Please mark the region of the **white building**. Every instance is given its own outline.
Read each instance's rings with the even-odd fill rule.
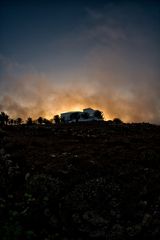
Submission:
[[[61,113],[60,118],[61,116],[61,120],[67,123],[76,122],[76,121],[79,122],[97,121],[104,120],[96,117],[95,116],[95,112],[98,111],[91,108],[85,108],[87,109],[83,109],[83,111],[73,111],[69,112]]]
[[[94,117],[95,112],[96,110],[91,109],[93,108],[85,108],[87,109],[83,109],[83,113],[87,113],[89,116],[90,117]]]
[[[79,117],[81,116],[82,112],[80,111],[73,111],[69,112],[61,113],[60,118],[61,116],[61,120],[63,120],[65,122],[72,122],[73,120],[71,118],[72,114],[76,114],[80,116]]]

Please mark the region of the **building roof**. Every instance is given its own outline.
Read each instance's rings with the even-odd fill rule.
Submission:
[[[85,111],[89,110],[96,111],[94,109],[90,108],[86,108],[82,110]]]

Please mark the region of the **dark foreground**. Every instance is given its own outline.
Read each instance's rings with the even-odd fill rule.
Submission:
[[[47,128],[43,127],[12,126],[4,128],[0,131],[0,224],[0,240],[28,240],[32,239],[47,240],[63,240],[102,239],[113,240],[124,239],[160,239],[160,127],[147,124],[143,124],[116,126],[110,126],[104,123],[98,124],[65,125],[58,127]]]

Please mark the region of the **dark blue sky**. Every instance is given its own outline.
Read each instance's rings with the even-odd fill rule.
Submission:
[[[0,14],[1,18],[1,30],[0,47],[0,51],[2,55],[12,57],[18,61],[21,61],[25,63],[30,62],[34,64],[37,68],[39,62],[40,66],[42,65],[50,65],[50,61],[55,64],[57,58],[60,51],[59,46],[59,42],[68,36],[72,33],[78,33],[79,28],[84,24],[87,19],[87,8],[92,7],[100,8],[104,5],[106,1],[100,1],[102,3],[98,3],[99,1],[29,1],[4,1],[4,3],[1,3],[1,10]],[[77,54],[81,56],[81,51],[78,51]],[[44,61],[41,60],[45,57]]]
[[[12,58],[16,61],[26,64],[29,63],[37,68],[40,68],[46,70],[53,69],[53,67],[57,68],[61,63],[66,69],[70,63],[74,65],[80,63],[88,53],[94,44],[95,38],[90,41],[86,40],[80,43],[76,41],[79,34],[83,33],[84,29],[91,27],[95,23],[91,23],[90,15],[89,11],[102,12],[106,6],[114,5],[112,10],[126,4],[127,1],[96,1],[6,1],[2,1],[0,10],[1,22],[0,53],[6,57]],[[139,27],[139,24],[142,24],[142,28],[149,27],[155,29],[155,35],[159,28],[159,21],[156,22],[156,10],[157,12],[157,21],[159,12],[155,5],[157,1],[137,1],[142,3],[139,6],[139,11],[145,8],[146,12],[142,12],[143,16],[141,21],[146,21],[146,25],[143,27],[143,22],[139,22],[139,15],[137,19],[135,10],[130,15],[125,17],[127,22],[129,17],[132,22],[130,22],[132,28]],[[131,5],[133,8],[136,7],[136,1],[129,1],[131,3],[126,6]],[[121,17],[120,22],[124,21],[125,16],[119,16]],[[68,45],[70,41],[72,46]],[[71,53],[72,50],[75,54]]]
[[[42,112],[51,111],[51,107],[46,107],[57,104],[53,110],[57,112],[60,107],[57,103],[61,97],[61,88],[68,102],[62,110],[69,110],[77,107],[81,108],[87,106],[102,108],[109,117],[118,116],[127,120],[145,120],[147,108],[149,112],[148,120],[158,122],[160,118],[159,88],[160,50],[159,44],[160,40],[160,2],[155,0],[137,1],[106,0],[78,1],[26,1],[2,0],[0,4],[0,80],[1,93],[0,107],[10,109],[9,105],[10,101],[5,104],[4,96],[9,96],[17,105],[20,99],[23,106],[28,105],[31,98],[35,106],[39,103],[40,93],[46,100]],[[77,93],[77,98],[73,98],[73,88]],[[42,82],[45,84],[40,91],[39,87]],[[17,87],[21,85],[21,90]],[[50,88],[55,90],[50,92]],[[142,112],[139,117],[138,112]],[[101,98],[97,97],[101,94]]]

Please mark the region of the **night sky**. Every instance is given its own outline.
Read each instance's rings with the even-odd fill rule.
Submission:
[[[135,121],[142,122],[160,123],[160,1],[156,0],[136,1],[106,0],[76,1],[26,1],[2,0],[0,4],[0,111],[4,111],[13,117],[21,117],[25,119],[29,116],[36,118],[40,116],[49,118],[58,113],[73,110],[82,110],[83,108],[90,107],[102,110],[105,114],[106,119],[120,118],[124,121],[131,122]]]

